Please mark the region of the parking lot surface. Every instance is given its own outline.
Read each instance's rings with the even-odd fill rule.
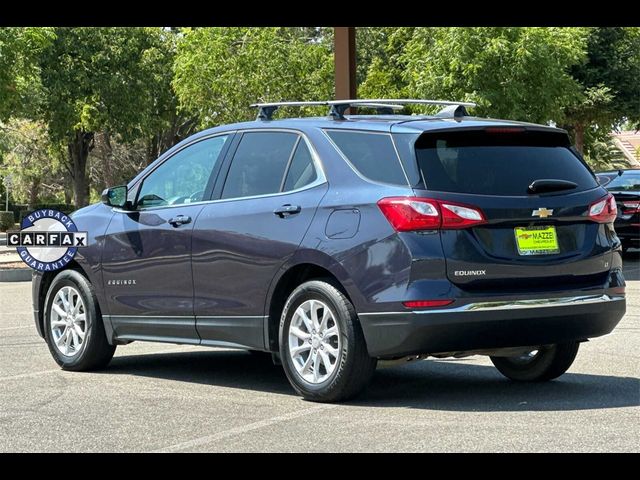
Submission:
[[[0,283],[0,451],[90,452],[99,451],[255,451],[323,451],[471,451],[594,451],[635,452],[640,451],[640,253],[636,250],[625,256],[625,275],[627,279],[627,314],[613,333],[582,345],[572,369],[558,380],[543,384],[517,384],[504,379],[484,356],[455,360],[431,360],[378,369],[371,385],[359,399],[341,405],[326,405],[307,402],[294,395],[281,368],[273,365],[269,357],[237,351],[162,344],[136,343],[119,348],[110,366],[102,372],[80,373],[60,371],[32,323],[29,282]]]

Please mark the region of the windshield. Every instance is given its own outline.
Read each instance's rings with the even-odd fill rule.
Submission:
[[[609,183],[606,186],[606,188],[611,190],[626,191],[631,191],[640,190],[640,171],[638,172],[626,172],[622,175],[615,178]]]

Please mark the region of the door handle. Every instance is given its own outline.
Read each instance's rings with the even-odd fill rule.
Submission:
[[[170,224],[174,227],[177,227],[181,225],[190,223],[191,221],[191,217],[183,215],[179,215],[177,216],[172,218],[167,222]]]
[[[285,204],[275,209],[273,213],[281,218],[284,218],[288,216],[300,213],[301,209],[300,205],[295,205]]]

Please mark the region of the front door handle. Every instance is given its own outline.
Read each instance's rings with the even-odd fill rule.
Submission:
[[[170,224],[174,227],[177,227],[181,225],[187,224],[191,222],[191,217],[183,215],[179,215],[177,216],[172,218],[167,222]]]
[[[285,204],[275,209],[273,213],[281,218],[284,218],[288,216],[300,213],[301,209],[300,205],[295,205]]]

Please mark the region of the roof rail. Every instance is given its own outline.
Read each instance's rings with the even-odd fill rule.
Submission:
[[[313,106],[328,105],[328,101],[284,101],[282,102],[277,102],[259,103],[251,104],[250,107],[259,109],[256,120],[271,120],[274,112],[281,106]]]
[[[290,101],[280,102],[258,103],[249,106],[259,108],[257,120],[271,120],[274,112],[281,106],[316,106],[325,105],[330,106],[329,115],[337,120],[344,120],[344,114],[346,110],[352,106],[356,107],[358,106],[376,108],[379,113],[392,113],[394,109],[402,109],[403,105],[412,104],[435,105],[443,105],[448,107],[435,114],[440,117],[452,117],[457,118],[468,115],[465,107],[476,107],[475,103],[465,102],[421,99],[347,99],[343,100],[317,101]]]

